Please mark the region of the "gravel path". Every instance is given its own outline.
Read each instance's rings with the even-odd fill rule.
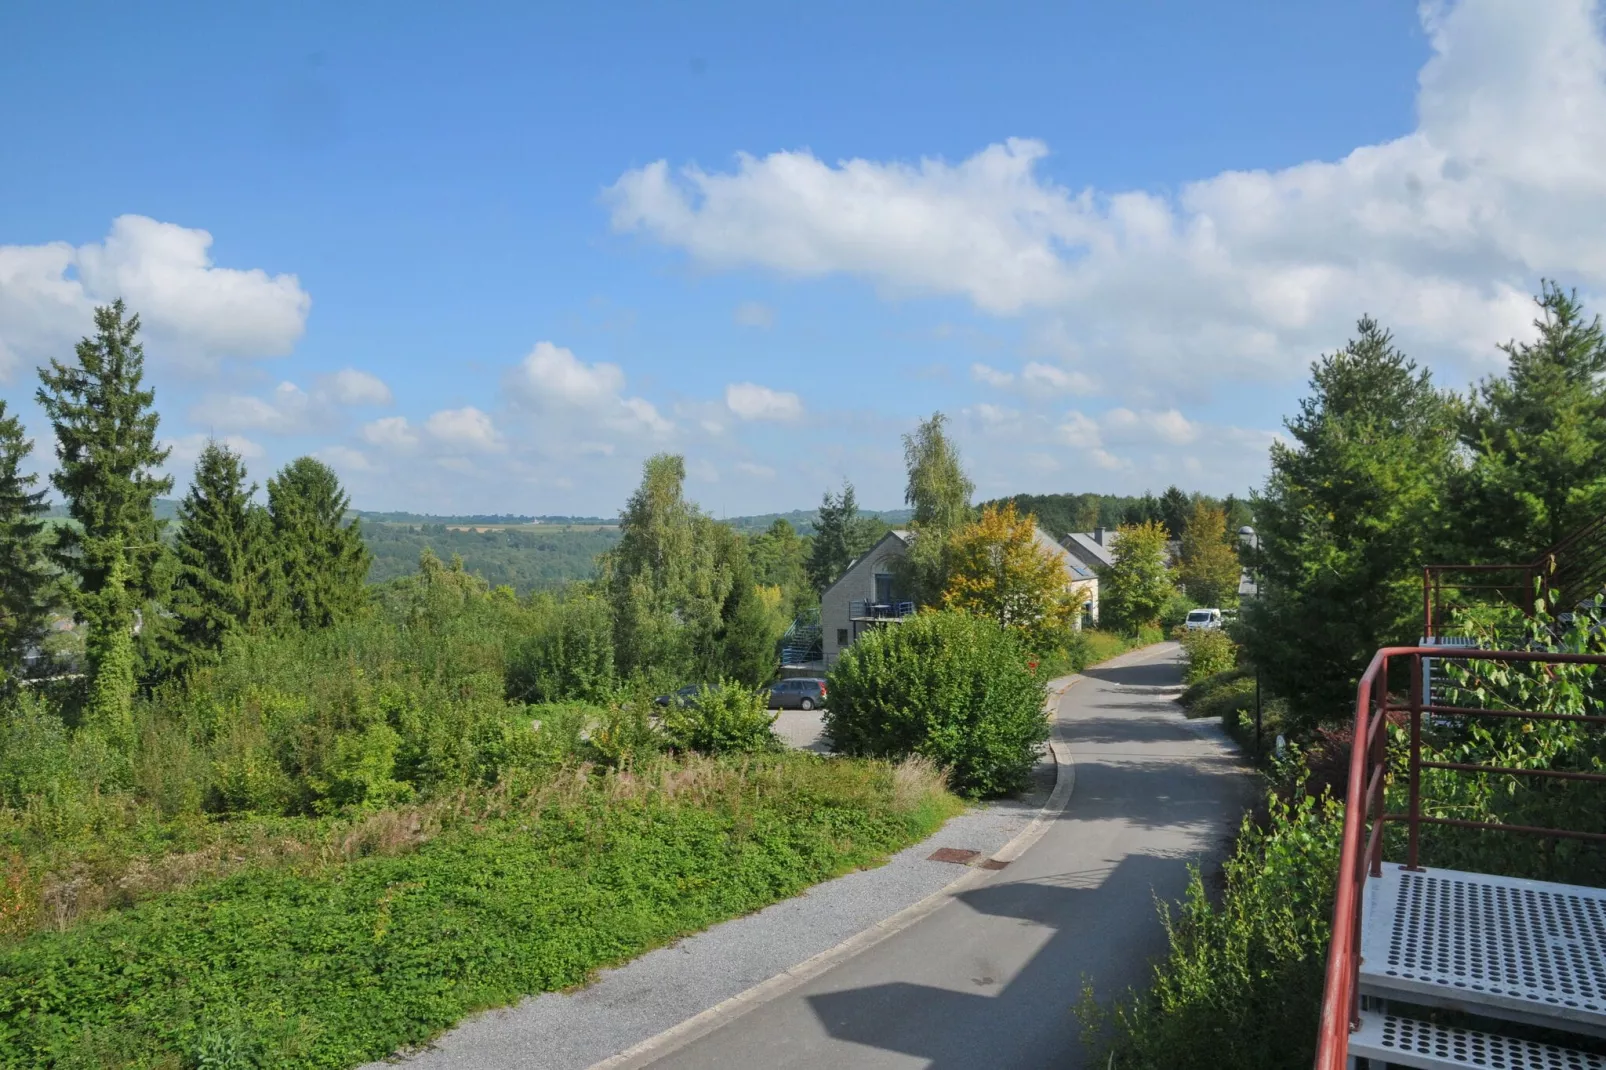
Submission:
[[[990,856],[1023,831],[1040,811],[1054,785],[1055,765],[1047,760],[1037,768],[1030,796],[980,805],[951,820],[932,837],[895,855],[882,867],[847,874],[756,913],[720,924],[600,974],[593,984],[571,992],[542,994],[510,1008],[475,1016],[400,1064],[411,1070],[583,1070],[815,956],[932,894],[968,871],[961,866],[927,860],[941,846],[968,849]],[[775,727],[793,746],[821,750],[818,712],[785,711]]]

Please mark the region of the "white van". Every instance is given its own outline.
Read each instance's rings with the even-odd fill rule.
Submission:
[[[1222,627],[1222,611],[1218,608],[1203,608],[1191,610],[1184,621],[1184,629],[1191,630],[1218,629]]]

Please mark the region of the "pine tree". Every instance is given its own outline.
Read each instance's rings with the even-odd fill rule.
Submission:
[[[1272,445],[1270,477],[1253,502],[1261,548],[1250,556],[1260,593],[1242,608],[1244,649],[1273,691],[1289,700],[1291,717],[1305,724],[1352,714],[1355,683],[1376,648],[1420,636],[1420,570],[1436,542],[1442,497],[1452,462],[1452,412],[1428,374],[1394,347],[1390,334],[1369,318],[1362,318],[1350,343],[1313,364],[1310,394],[1286,423],[1292,443]]]
[[[1158,504],[1160,521],[1164,525],[1171,540],[1180,540],[1193,512],[1193,503],[1187,494],[1173,484],[1160,496]]]
[[[132,632],[138,607],[161,591],[163,548],[153,506],[155,498],[171,489],[172,480],[155,474],[170,453],[156,444],[159,417],[152,407],[154,392],[142,389],[144,355],[138,340],[139,322],[120,301],[94,311],[95,335],[78,343],[71,365],[54,360],[42,372],[37,398],[54,427],[59,465],[51,480],[67,500],[69,514],[80,526],[58,525],[52,554],[62,569],[77,580],[73,598],[75,613],[88,624],[92,694],[132,685]],[[103,684],[95,680],[99,664],[115,668]],[[122,709],[122,699],[108,693],[104,696],[107,709]],[[125,647],[129,652],[129,673],[121,670]]]
[[[302,457],[285,466],[268,484],[268,514],[271,519],[273,568],[289,621],[305,628],[321,628],[355,616],[367,602],[365,583],[371,557],[363,541],[358,520],[345,521],[349,501],[332,469],[311,457]]]
[[[9,675],[18,675],[23,670],[23,659],[45,634],[52,597],[53,579],[44,555],[43,524],[41,518],[46,509],[43,489],[34,490],[39,477],[23,473],[21,466],[33,448],[17,418],[6,414],[6,403],[0,399],[0,683]]]
[[[252,515],[259,509],[250,501],[257,487],[246,485],[247,474],[240,455],[213,440],[200,452],[192,485],[178,509],[180,525],[175,547],[178,566],[170,605],[178,621],[172,641],[181,664],[193,665],[220,650],[228,636],[247,630],[262,619],[263,555],[260,536],[266,533],[263,524]]]
[[[858,515],[855,489],[851,483],[844,481],[842,489],[835,497],[827,490],[818,511],[813,540],[807,565],[808,576],[816,591],[822,592],[839,578],[857,557],[870,547],[866,539],[866,519]]]
[[[1487,378],[1461,406],[1459,437],[1474,461],[1452,481],[1452,508],[1457,520],[1450,538],[1462,560],[1524,562],[1586,523],[1606,514],[1606,337],[1599,316],[1587,321],[1576,296],[1547,281],[1536,300],[1542,315],[1534,322],[1540,337],[1533,343],[1509,343],[1501,347],[1510,359],[1507,375]]]

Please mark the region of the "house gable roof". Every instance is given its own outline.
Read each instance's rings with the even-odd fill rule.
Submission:
[[[846,567],[841,575],[821,593],[821,599],[839,584],[863,562],[869,559],[885,544],[890,540],[896,540],[901,547],[906,549],[912,540],[913,533],[906,529],[892,529]]]
[[[1096,541],[1090,533],[1073,532],[1068,534],[1062,547],[1088,565],[1096,566],[1108,566],[1113,564],[1113,558],[1108,548]]]

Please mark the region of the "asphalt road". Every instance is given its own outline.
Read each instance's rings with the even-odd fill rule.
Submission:
[[[750,1068],[1005,1068],[1082,1067],[1085,1063],[1074,1007],[1086,978],[1103,999],[1146,980],[1149,962],[1165,949],[1155,898],[1174,900],[1184,891],[1189,861],[1218,862],[1254,789],[1214,723],[1187,721],[1173,700],[1181,686],[1176,644],[1164,644],[1092,669],[1062,698],[1058,714],[1076,761],[1076,784],[1070,803],[1043,838],[1011,865],[920,922],[809,982],[650,1064],[657,1070],[746,1070]]]

